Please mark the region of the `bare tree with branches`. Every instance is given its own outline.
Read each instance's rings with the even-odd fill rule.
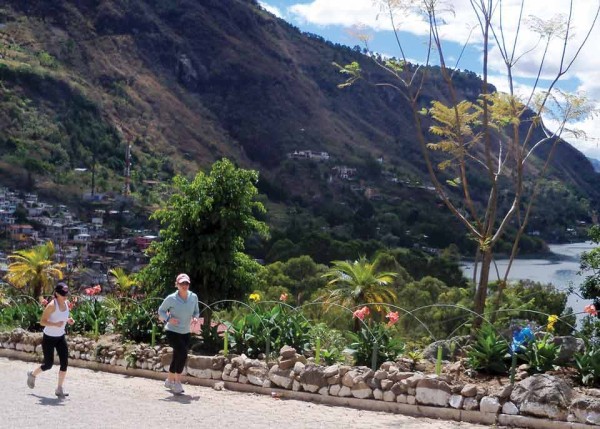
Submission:
[[[559,89],[559,82],[565,79],[590,36],[600,14],[600,2],[594,5],[589,25],[578,37],[574,37],[575,0],[566,1],[566,13],[546,20],[534,16],[524,17],[525,0],[521,1],[517,21],[510,22],[513,31],[508,31],[503,0],[468,0],[474,21],[456,64],[449,67],[441,29],[454,8],[438,0],[378,0],[381,10],[390,20],[400,54],[398,59],[384,59],[374,54],[369,56],[390,78],[373,84],[396,90],[410,105],[423,158],[431,180],[440,199],[478,243],[476,260],[481,264],[479,276],[475,268],[474,279],[476,287],[473,307],[477,315],[472,326],[479,327],[484,313],[495,246],[506,234],[508,224],[516,224],[516,230],[508,267],[502,279],[495,304],[498,309],[512,262],[518,252],[520,240],[525,231],[538,188],[548,169],[556,147],[568,135],[581,137],[581,133],[570,125],[597,112],[582,93],[568,93]],[[474,39],[482,46],[481,92],[476,102],[461,99],[454,79],[467,44]],[[399,28],[400,17],[419,16],[428,27],[428,40],[423,65],[409,64]],[[424,84],[431,76],[431,64],[438,65],[448,96],[446,101],[437,100],[425,108],[422,99]],[[519,96],[515,90],[515,67],[529,58],[535,58],[537,70],[529,95]],[[506,93],[497,92],[489,83],[491,55],[500,55],[509,89]],[[469,173],[477,169],[487,178],[486,201],[475,201]],[[360,64],[354,62],[346,65],[335,64],[347,79],[340,87],[347,87],[364,77]],[[529,47],[523,39],[524,28],[538,37]],[[500,204],[501,190],[513,200],[508,204]],[[542,118],[553,121],[553,131],[544,125]],[[428,134],[424,127],[424,120],[433,121]],[[531,166],[534,153],[542,162]],[[361,38],[369,51],[368,37]],[[549,58],[559,59],[550,67]]]

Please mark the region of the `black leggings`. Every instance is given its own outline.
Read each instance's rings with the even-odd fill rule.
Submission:
[[[183,372],[187,358],[191,335],[190,333],[184,334],[177,333],[172,331],[166,330],[166,336],[170,346],[173,348],[173,357],[169,368],[169,372],[179,374]]]
[[[68,364],[68,349],[65,335],[58,337],[49,336],[44,333],[42,343],[42,347],[44,358],[44,362],[41,368],[44,372],[52,368],[54,360],[54,350],[55,348],[59,357],[60,367],[60,371],[66,372]]]

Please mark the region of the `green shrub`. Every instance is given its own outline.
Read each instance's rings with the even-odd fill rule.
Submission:
[[[257,357],[259,354],[277,352],[285,345],[293,347],[300,353],[310,348],[310,339],[308,334],[310,327],[309,323],[300,312],[290,310],[285,306],[278,304],[268,310],[264,310],[257,306],[254,312],[239,316],[231,323],[231,351],[237,353],[244,353],[250,357]]]
[[[144,301],[146,302],[136,303],[129,306],[127,308],[116,322],[116,331],[122,335],[124,339],[136,342],[140,342],[151,343],[152,339],[152,330],[153,324],[156,324],[156,318],[152,316],[157,313],[154,304],[150,301]],[[158,335],[162,335],[160,328],[155,328],[157,337],[156,340],[159,340]]]
[[[39,323],[44,308],[36,302],[30,301],[25,303],[13,303],[5,307],[0,307],[0,329],[9,330],[19,327],[31,332],[40,332],[43,328]]]
[[[467,347],[467,356],[468,364],[472,369],[486,373],[493,374],[506,374],[508,367],[506,361],[508,356],[509,348],[507,343],[502,337],[498,335],[493,327],[488,324],[484,324],[481,328],[476,337],[475,343]]]
[[[377,369],[384,361],[394,361],[398,356],[404,352],[405,344],[402,340],[393,337],[389,328],[385,324],[377,324],[369,330],[368,327],[363,325],[362,329],[357,333],[348,333],[354,342],[349,347],[354,351],[355,365],[363,365],[371,367],[373,363],[373,355],[377,357],[375,362]]]
[[[74,324],[71,329],[74,332],[82,334],[89,333],[96,335],[105,334],[107,326],[111,317],[107,307],[101,302],[95,298],[89,299],[85,299],[79,298],[78,302],[74,304],[71,310],[71,316],[74,320]]]
[[[218,332],[218,328],[219,324],[208,327],[202,324],[201,330],[202,342],[202,346],[201,348],[204,353],[213,354],[219,353],[224,347],[224,339],[220,336]]]
[[[575,354],[575,368],[577,371],[577,376],[582,385],[589,386],[600,386],[600,347],[597,345],[588,343],[584,353],[579,353]]]
[[[326,365],[331,365],[344,360],[344,356],[342,352],[346,345],[346,341],[342,334],[339,330],[331,329],[326,323],[319,323],[310,327],[308,335],[312,349],[316,349],[317,338],[319,339],[320,345],[320,357]]]
[[[530,366],[529,370],[530,374],[541,373],[554,369],[555,365],[554,364],[559,353],[561,347],[553,343],[550,339],[550,335],[546,334],[543,338],[532,341],[521,347],[524,359]]]

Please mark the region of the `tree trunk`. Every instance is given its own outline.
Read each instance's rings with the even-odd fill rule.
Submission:
[[[212,310],[209,306],[204,308],[200,308],[201,316],[203,319],[203,329],[209,329],[211,325],[212,317]],[[202,286],[198,292],[198,299],[205,302],[208,304],[210,303],[206,299],[208,292],[208,280],[206,276],[204,276]]]
[[[473,331],[479,329],[482,325],[485,308],[490,269],[492,260],[492,249],[487,249],[482,251],[482,256],[480,276],[474,300],[474,310],[476,314],[474,317],[473,326]]]

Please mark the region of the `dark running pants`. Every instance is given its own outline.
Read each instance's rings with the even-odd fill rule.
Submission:
[[[56,350],[59,357],[60,367],[60,371],[67,372],[68,360],[68,349],[65,335],[58,337],[49,336],[44,333],[42,343],[42,347],[44,359],[44,362],[41,368],[44,372],[52,368],[54,360],[54,350]]]
[[[182,373],[186,363],[188,352],[191,337],[191,333],[182,334],[166,330],[166,336],[169,344],[173,349],[173,357],[169,368],[169,372],[178,374]]]

